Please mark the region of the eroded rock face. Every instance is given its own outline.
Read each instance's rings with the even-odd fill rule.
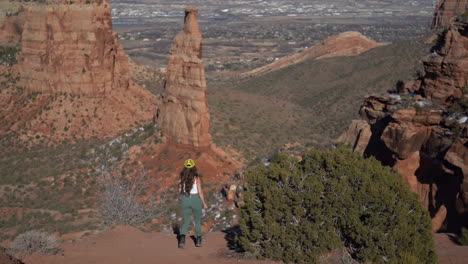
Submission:
[[[210,118],[207,103],[205,73],[202,57],[202,37],[199,29],[197,17],[198,9],[193,7],[187,7],[185,11],[184,29],[178,33],[173,41],[167,69],[165,90],[163,97],[163,103],[160,121],[165,136],[171,141],[175,143],[196,147],[206,147],[211,145],[211,136],[209,132],[209,124]]]
[[[38,143],[53,144],[67,140],[74,142],[91,138],[109,138],[133,127],[136,123],[149,121],[155,114],[156,105],[160,102],[149,92],[134,84],[130,80],[128,59],[113,32],[109,0],[76,1],[72,2],[59,0],[42,3],[24,3],[18,15],[9,17],[1,26],[2,30],[7,31],[6,35],[16,36],[13,40],[18,40],[21,52],[18,56],[18,63],[10,67],[0,66],[0,81],[7,83],[7,87],[0,89],[0,135],[22,135],[14,139],[33,145]]]
[[[456,18],[458,16],[467,12],[468,12],[468,0],[440,0],[436,8],[432,22],[431,28],[448,27]]]
[[[466,120],[466,110],[458,110],[468,98],[462,93],[467,84],[468,72],[468,23],[454,23],[445,34],[443,45],[435,49],[435,53],[424,59],[425,73],[417,80],[410,81],[403,85],[402,93],[386,96],[368,96],[360,109],[360,113],[370,126],[371,136],[363,151],[365,156],[374,156],[387,165],[391,166],[402,175],[404,182],[410,186],[411,190],[418,194],[422,204],[428,209],[433,217],[433,231],[444,230],[457,231],[468,222],[468,124]],[[351,126],[347,133],[353,133],[356,129]]]
[[[409,91],[413,91],[418,93],[422,93],[426,98],[439,101],[443,103],[451,103],[454,99],[461,98],[463,94],[463,90],[468,84],[468,23],[455,23],[450,26],[448,31],[443,38],[442,45],[436,48],[430,55],[423,59],[425,73],[418,81],[411,83]]]
[[[346,145],[350,145],[354,152],[364,153],[365,149],[368,144],[371,137],[372,133],[370,129],[370,125],[366,121],[362,120],[353,120],[348,128],[349,129],[338,138],[338,142],[340,142]]]
[[[31,92],[54,93],[63,93],[96,97],[103,96],[114,90],[128,90],[130,80],[129,69],[126,56],[117,38],[117,34],[113,33],[109,0],[85,4],[71,4],[63,3],[56,5],[26,5],[25,20],[22,30],[22,53],[18,57],[18,63],[17,68],[21,75],[21,85]]]
[[[19,45],[17,44],[20,42],[22,33],[25,16],[24,17],[24,12],[22,12],[17,15],[8,17],[7,17],[0,26],[0,43]]]

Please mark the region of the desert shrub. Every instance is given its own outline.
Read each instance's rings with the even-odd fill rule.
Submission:
[[[2,46],[0,48],[0,65],[11,66],[17,63],[17,59],[16,56],[20,51],[20,49],[16,47]]]
[[[402,182],[401,177],[374,159],[366,159],[345,149],[338,149],[331,151],[321,151],[315,150],[305,153],[301,162],[282,154],[278,155],[275,161],[267,167],[261,166],[251,169],[246,175],[245,205],[241,210],[239,246],[257,257],[299,263],[315,263],[318,255],[335,248],[347,248],[351,256],[356,260],[377,263],[401,263],[407,259],[414,263],[435,263],[436,258],[431,232],[431,223],[429,215],[421,206],[416,195],[409,190]]]
[[[457,18],[458,21],[463,22],[468,22],[468,12],[466,12],[462,14]]]
[[[465,97],[468,93],[468,86],[462,89],[462,92],[463,96],[452,104],[449,109],[452,112],[457,113],[461,113],[464,115],[468,115],[468,99]]]
[[[98,212],[99,216],[103,219],[105,224],[110,225],[130,225],[135,226],[149,221],[163,214],[167,209],[165,205],[165,195],[161,196],[158,202],[155,195],[147,199],[145,196],[145,191],[147,187],[146,181],[147,175],[143,169],[138,172],[129,178],[125,177],[120,170],[114,170],[108,171],[104,170],[100,183],[102,190]]]
[[[461,233],[458,239],[459,244],[464,245],[468,245],[468,228],[462,228]]]
[[[47,233],[41,231],[33,230],[21,234],[16,237],[13,242],[9,249],[12,253],[17,254],[31,254],[35,252],[39,252],[45,254],[54,254],[58,252],[57,245],[57,241]]]

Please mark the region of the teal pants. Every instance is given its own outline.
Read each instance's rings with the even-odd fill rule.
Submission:
[[[183,220],[183,224],[179,234],[186,235],[188,231],[191,220],[191,215],[193,211],[193,213],[195,224],[195,232],[197,236],[202,236],[201,222],[202,212],[202,203],[200,198],[198,194],[187,196],[183,195],[181,203],[182,204]]]

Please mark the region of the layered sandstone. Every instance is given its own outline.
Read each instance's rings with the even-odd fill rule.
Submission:
[[[352,121],[346,132],[341,135],[338,139],[338,141],[344,144],[352,147],[353,152],[364,153],[365,149],[369,142],[372,133],[370,129],[370,125],[366,121],[362,120],[352,120]]]
[[[23,14],[24,8],[22,4],[18,1],[10,0],[0,0],[0,45],[11,44],[9,43],[18,44],[21,34],[22,21],[24,17]]]
[[[15,11],[11,11],[15,15],[11,15],[5,18],[0,24],[0,44],[2,45],[6,44],[9,45],[14,44],[12,45],[17,45],[20,43],[25,17],[24,9],[21,7]]]
[[[423,76],[418,80],[410,82],[405,85],[405,89],[409,92],[413,92],[423,94],[426,98],[443,103],[450,103],[455,99],[461,98],[463,94],[463,90],[468,84],[468,23],[453,23],[450,27],[438,47],[429,55],[423,60],[425,70]]]
[[[242,74],[245,78],[246,76],[259,75],[274,71],[296,64],[312,59],[320,59],[341,56],[355,56],[374,48],[380,45],[375,41],[370,39],[358,32],[345,32],[331,37],[305,50],[300,53],[282,58],[272,63],[250,71]]]
[[[468,23],[454,23],[443,37],[443,45],[434,48],[434,53],[424,59],[425,73],[417,80],[407,82],[399,95],[392,95],[387,97],[369,96],[361,107],[360,113],[370,126],[371,134],[369,142],[365,147],[364,156],[375,156],[385,164],[391,166],[402,175],[403,179],[419,197],[424,206],[428,209],[433,217],[433,231],[446,230],[456,231],[468,221],[468,126],[466,114],[466,103],[468,99],[466,91],[468,76]],[[357,145],[360,140],[358,136],[354,140],[344,137],[349,143]],[[347,134],[356,134],[356,127],[351,126]]]
[[[17,56],[18,64],[0,70],[2,82],[6,82],[9,88],[0,90],[0,135],[11,134],[22,135],[18,138],[32,145],[40,142],[53,144],[65,140],[72,141],[111,137],[135,126],[136,122],[150,120],[155,114],[157,99],[149,92],[131,82],[129,71],[129,61],[117,39],[117,35],[113,33],[109,0],[98,0],[69,3],[65,1],[41,3],[24,3],[20,13],[5,20],[1,27],[9,35],[14,36],[20,33],[19,42],[21,53]],[[22,16],[22,22],[14,24],[11,19],[18,21]]]
[[[59,4],[26,5],[25,20],[22,30],[22,53],[18,58],[19,62],[17,66],[18,70],[21,74],[21,85],[31,92],[39,92],[51,94],[56,93],[63,93],[93,97],[103,96],[112,91],[129,89],[130,79],[127,57],[118,41],[116,33],[113,33],[109,0],[85,4],[67,4],[66,2]]]
[[[210,117],[207,104],[205,72],[202,57],[202,38],[199,28],[197,17],[198,8],[188,7],[185,11],[184,29],[178,33],[173,41],[167,68],[165,90],[163,96],[163,103],[160,120],[161,126],[165,135],[171,142],[196,147],[206,147],[211,145],[211,136],[209,132],[209,127]]]
[[[431,28],[440,28],[447,27],[460,15],[468,12],[468,0],[440,0],[437,6],[432,21]]]

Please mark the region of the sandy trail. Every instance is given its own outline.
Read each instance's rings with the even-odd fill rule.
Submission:
[[[462,246],[458,245],[452,241],[451,237],[455,236],[452,234],[448,234],[440,233],[434,235],[435,244],[438,256],[438,264],[468,264],[468,246]]]
[[[271,264],[276,262],[238,259],[234,257],[230,257],[224,232],[211,232],[204,236],[203,247],[196,248],[193,241],[188,236],[185,249],[177,249],[177,240],[175,235],[167,233],[145,233],[132,227],[122,226],[115,229],[80,239],[75,242],[65,242],[59,247],[64,250],[62,255],[44,255],[36,254],[26,257],[23,261],[27,264],[102,264],[110,263],[115,264],[123,264],[136,263],[140,264],[151,263],[171,264],[188,263],[202,263],[206,264],[231,263]],[[450,238],[448,234],[435,234],[434,238],[437,251],[439,264],[468,264],[468,246],[458,246]]]
[[[75,242],[65,242],[59,247],[63,249],[63,255],[47,256],[36,254],[27,257],[24,260],[26,264],[64,264],[103,264],[108,263],[119,264],[136,263],[140,264],[149,263],[162,263],[166,264],[195,263],[217,264],[218,263],[275,263],[266,261],[240,260],[236,258],[228,258],[228,252],[227,243],[222,232],[214,232],[206,234],[203,241],[203,247],[199,248],[195,247],[193,242],[188,235],[185,249],[179,249],[177,246],[177,240],[175,235],[167,233],[145,233],[130,227],[118,227],[118,228],[95,235],[81,239]]]

